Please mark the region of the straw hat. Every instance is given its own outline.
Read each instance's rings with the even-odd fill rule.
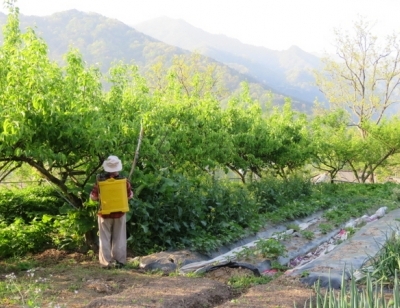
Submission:
[[[122,170],[122,164],[120,159],[116,156],[110,155],[103,163],[103,167],[106,172],[117,172]]]

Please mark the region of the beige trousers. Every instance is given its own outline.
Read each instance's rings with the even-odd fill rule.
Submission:
[[[126,215],[121,216],[123,217],[117,218],[104,218],[98,215],[99,237],[99,260],[101,265],[106,266],[114,260],[124,264],[126,264],[127,247],[126,234]]]

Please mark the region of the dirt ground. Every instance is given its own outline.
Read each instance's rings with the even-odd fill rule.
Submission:
[[[304,307],[309,301],[313,294],[313,290],[301,283],[295,278],[282,275],[268,284],[253,286],[245,290],[237,290],[228,285],[229,278],[233,276],[254,275],[249,269],[222,267],[207,273],[201,277],[186,277],[156,273],[149,274],[140,269],[130,268],[106,270],[99,267],[96,256],[89,256],[75,253],[71,254],[54,250],[49,250],[33,257],[37,263],[37,267],[28,273],[21,270],[17,275],[18,279],[29,279],[30,287],[35,282],[38,286],[36,290],[38,294],[27,307],[52,307],[57,308],[66,307],[70,308],[87,307],[160,307],[181,308],[216,307],[260,307],[283,308]],[[29,290],[22,289],[10,298],[0,298],[0,307],[8,308],[13,307],[24,307],[24,298]],[[0,262],[0,279],[4,280],[6,275],[14,269],[8,264]]]

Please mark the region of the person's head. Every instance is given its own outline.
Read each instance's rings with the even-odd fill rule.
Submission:
[[[103,163],[103,170],[111,175],[118,175],[119,171],[123,170],[122,169],[122,164],[120,159],[116,156],[110,155]]]

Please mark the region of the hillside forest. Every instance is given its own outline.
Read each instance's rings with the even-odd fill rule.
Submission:
[[[107,155],[117,155],[124,162],[124,172],[130,179],[135,192],[128,216],[129,245],[139,254],[166,249],[188,247],[206,252],[263,227],[264,219],[287,202],[308,195],[312,189],[311,178],[320,173],[326,173],[333,184],[339,171],[350,171],[358,183],[382,183],[398,172],[400,144],[400,121],[397,115],[387,116],[385,112],[398,100],[400,76],[400,46],[397,37],[389,37],[382,48],[365,21],[356,22],[352,36],[338,33],[337,50],[340,60],[324,59],[325,68],[316,73],[316,82],[331,104],[328,109],[316,103],[311,114],[292,109],[291,99],[287,97],[282,107],[264,97],[260,100],[252,98],[247,82],[242,82],[240,92],[229,93],[222,85],[220,71],[198,54],[182,54],[175,56],[171,63],[157,62],[143,75],[139,66],[120,62],[114,64],[107,73],[85,62],[78,49],[71,49],[64,55],[65,65],[50,60],[46,42],[31,29],[20,31],[19,9],[10,1],[7,23],[3,30],[4,41],[0,48],[0,200],[0,258],[37,251],[46,247],[70,249],[89,249],[95,245],[97,204],[89,200],[89,193]],[[309,215],[312,209],[298,205],[288,217]],[[139,158],[133,166],[135,154]]]

